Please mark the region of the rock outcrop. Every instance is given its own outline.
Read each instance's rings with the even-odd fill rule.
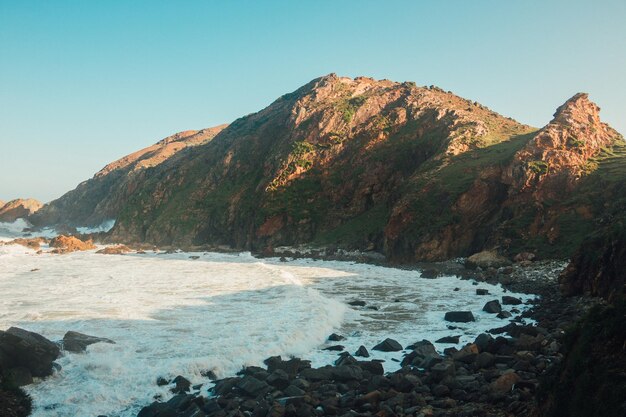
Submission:
[[[540,130],[514,122],[476,103],[437,88],[361,77],[352,79],[331,74],[314,80],[258,112],[239,119],[207,139],[145,168],[137,163],[145,157],[134,154],[115,163],[30,218],[33,223],[91,223],[114,218],[117,222],[106,238],[111,242],[144,243],[185,247],[209,245],[269,253],[276,247],[303,244],[343,249],[382,252],[390,261],[441,260],[498,248],[498,254],[511,258],[518,253],[532,253],[540,257],[568,257],[590,231],[609,224],[612,214],[620,211],[620,191],[626,184],[626,145],[619,134],[599,120],[599,108],[579,93],[558,109],[552,122]]]
[[[40,202],[34,199],[16,199],[6,203],[0,202],[0,222],[13,222],[20,218],[27,218],[37,212],[42,206]]]
[[[64,336],[62,342],[63,349],[70,352],[77,353],[81,353],[85,352],[88,346],[98,343],[102,343],[115,344],[115,342],[109,339],[88,335],[73,331],[68,331]]]
[[[49,245],[52,249],[53,247],[52,253],[56,253],[60,254],[72,252],[79,251],[91,250],[96,248],[92,240],[83,241],[76,237],[72,236],[60,235],[50,240]]]
[[[585,295],[598,296],[610,300],[615,296],[626,294],[626,227],[617,225],[611,232],[597,235],[585,240],[559,278],[559,283],[562,291],[566,296]]]
[[[39,334],[31,332],[16,327],[12,327],[5,331],[0,331],[0,368],[5,374],[15,369],[19,368],[28,372],[31,377],[43,377],[51,375],[53,371],[53,361],[59,356],[60,350],[57,345]]]

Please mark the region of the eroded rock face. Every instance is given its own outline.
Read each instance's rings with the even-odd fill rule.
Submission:
[[[626,293],[626,228],[622,227],[608,234],[593,237],[585,241],[573,257],[571,262],[562,273],[559,278],[560,287],[563,293],[568,296],[585,294],[609,299],[613,296]]]
[[[20,218],[27,218],[39,210],[43,206],[40,202],[34,199],[16,199],[6,203],[0,202],[0,222],[13,222]]]

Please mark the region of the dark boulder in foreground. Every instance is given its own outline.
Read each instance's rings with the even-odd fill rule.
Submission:
[[[445,321],[456,322],[468,322],[475,321],[475,319],[471,311],[453,311],[445,313],[444,319]]]
[[[104,343],[115,344],[115,342],[109,339],[92,336],[73,331],[68,331],[64,336],[63,341],[62,341],[64,350],[71,352],[77,353],[81,353],[86,351],[87,346],[97,343]]]
[[[508,296],[504,295],[506,296],[502,296],[502,304],[507,305],[517,305],[522,304],[522,301],[518,298],[510,296]]]
[[[388,352],[399,351],[403,349],[401,344],[395,340],[393,339],[387,338],[385,340],[373,347],[373,350],[383,351],[384,352]]]
[[[483,308],[483,312],[484,311],[488,313],[495,314],[502,312],[502,308],[499,301],[497,300],[493,300],[488,302],[487,302]]]
[[[18,367],[26,369],[33,377],[43,377],[51,375],[53,371],[53,361],[60,355],[60,349],[55,343],[36,333],[14,327],[10,327],[7,331],[0,331],[0,368],[6,372]],[[23,375],[22,371],[19,375]]]

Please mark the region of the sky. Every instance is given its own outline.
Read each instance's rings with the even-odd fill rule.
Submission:
[[[315,78],[333,72],[343,76],[363,76],[437,86],[483,104],[504,115],[537,127],[547,124],[560,103],[582,90],[602,108],[601,118],[623,134],[626,129],[626,1],[533,0],[517,1],[486,0],[378,1],[355,0],[243,1],[138,0],[126,1],[0,0],[0,200],[31,196],[45,202],[59,197],[112,161],[179,131],[204,128],[228,122],[269,105],[273,100]]]

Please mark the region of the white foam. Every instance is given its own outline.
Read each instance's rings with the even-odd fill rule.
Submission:
[[[106,220],[101,223],[100,225],[93,227],[78,227],[76,228],[79,233],[84,234],[104,232],[107,232],[112,229],[115,224],[115,220],[113,219],[109,219],[111,220]]]
[[[398,366],[391,358],[401,359],[401,355],[372,352],[371,347],[385,337],[395,338],[404,345],[426,338],[432,340],[451,334],[462,334],[462,341],[469,341],[480,332],[506,323],[480,311],[485,302],[503,294],[501,288],[483,284],[494,296],[476,297],[473,283],[450,277],[428,280],[420,278],[418,272],[351,263],[304,260],[282,263],[275,259],[261,261],[247,254],[193,254],[201,258],[193,261],[187,253],[110,256],[86,252],[64,255],[40,254],[12,245],[0,249],[0,328],[17,325],[59,341],[68,329],[116,340],[117,344],[98,344],[90,346],[87,354],[68,354],[59,360],[62,371],[27,388],[35,400],[34,416],[65,416],[86,415],[133,416],[156,394],[168,397],[167,387],[156,387],[157,376],[173,377],[181,373],[195,384],[208,382],[199,374],[204,370],[214,370],[220,376],[232,375],[244,365],[261,365],[263,359],[273,355],[294,355],[313,360],[314,366],[329,363],[337,359],[337,352],[322,351],[329,333],[337,332],[349,337],[342,343],[352,353],[362,343],[378,358],[386,359],[385,368],[391,370]],[[478,322],[450,332],[442,320],[445,310],[473,310]],[[378,307],[378,311],[350,308],[344,302],[358,298]]]

